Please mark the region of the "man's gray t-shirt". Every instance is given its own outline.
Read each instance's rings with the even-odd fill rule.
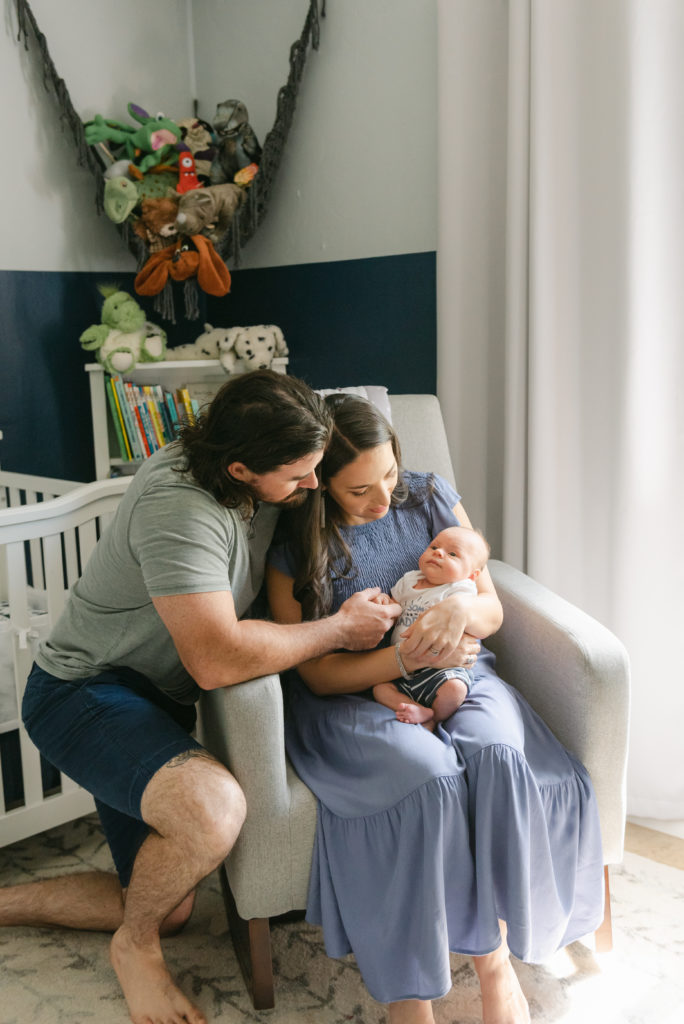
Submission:
[[[183,666],[168,632],[150,598],[169,595],[231,590],[238,618],[246,613],[260,589],[263,578],[265,559],[277,518],[277,508],[261,503],[252,519],[246,521],[238,511],[224,508],[187,473],[176,471],[186,464],[178,444],[172,444],[145,461],[123,497],[112,521],[98,543],[82,575],[72,589],[65,608],[47,640],[40,644],[36,659],[41,668],[63,680],[88,677],[108,668],[126,666],[143,674],[168,695],[182,703],[194,703],[200,690]]]

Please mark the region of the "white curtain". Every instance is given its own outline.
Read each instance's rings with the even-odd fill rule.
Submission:
[[[438,258],[439,386],[466,507],[490,535],[495,551],[600,619],[624,641],[632,659],[633,695],[628,797],[629,813],[646,817],[684,819],[684,662],[677,643],[684,624],[684,67],[684,2],[677,0],[439,0],[440,155],[440,233]]]

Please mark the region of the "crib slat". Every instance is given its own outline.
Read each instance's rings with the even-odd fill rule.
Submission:
[[[75,792],[79,790],[80,788],[73,780],[63,773],[60,773],[61,789],[63,794]]]
[[[37,539],[29,541],[29,554],[32,582],[33,587],[40,590],[45,590],[45,582],[43,566],[42,549],[41,541]]]
[[[66,585],[68,589],[77,581],[79,574],[78,552],[76,530],[74,529],[69,529],[64,531],[64,553],[66,569]]]
[[[7,543],[8,588],[10,604],[10,621],[13,628],[13,654],[18,707],[21,708],[26,682],[32,663],[31,647],[28,635],[30,624],[28,600],[26,570],[23,541]],[[23,726],[19,730],[20,752],[25,805],[35,805],[43,800],[40,759],[38,751],[30,741]]]

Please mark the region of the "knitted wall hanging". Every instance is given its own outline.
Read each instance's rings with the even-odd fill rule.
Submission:
[[[319,49],[320,17],[325,16],[325,0],[311,0],[301,34],[290,47],[288,79],[278,92],[275,121],[261,147],[249,122],[245,103],[232,98],[218,103],[212,124],[192,116],[175,121],[162,115],[151,116],[134,102],[127,105],[131,123],[113,121],[99,114],[84,125],[74,107],[63,79],[59,76],[28,0],[16,0],[19,35],[28,51],[30,31],[42,66],[44,87],[53,94],[60,109],[61,128],[71,134],[79,165],[87,167],[94,177],[96,212],[106,213],[137,262],[136,290],[141,294],[155,294],[154,311],[175,323],[172,280],[184,280],[185,317],[195,319],[199,316],[198,287],[214,295],[226,294],[231,286],[227,260],[239,266],[241,249],[264,220],[290,128],[309,46]]]

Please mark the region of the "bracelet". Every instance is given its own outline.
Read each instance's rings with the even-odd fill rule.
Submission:
[[[413,673],[408,672],[401,657],[400,650],[400,644],[396,644],[394,647],[395,655],[398,667],[401,675],[405,680],[412,680]]]

